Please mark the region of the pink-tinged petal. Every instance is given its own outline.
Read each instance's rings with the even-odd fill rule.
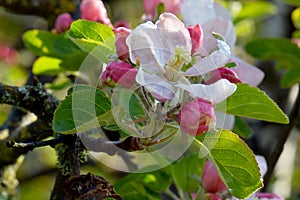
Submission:
[[[109,18],[108,18],[106,9],[102,1],[100,0],[83,0],[81,3],[80,8],[81,14],[81,18],[86,20],[97,21],[101,22],[107,25],[111,26],[111,23]]]
[[[145,71],[141,68],[140,68],[136,78],[137,83],[145,87],[152,95],[155,99],[161,102],[163,102],[174,98],[175,94],[173,86],[168,83],[162,78],[152,73]]]
[[[216,118],[216,128],[219,128],[228,130],[232,130],[233,126],[234,126],[235,118],[233,115],[231,115],[224,113],[219,112],[215,112]]]
[[[276,194],[272,193],[257,193],[256,196],[259,200],[284,200],[284,198]]]
[[[55,25],[55,30],[59,33],[61,33],[67,31],[70,27],[70,26],[73,21],[73,20],[70,14],[68,13],[63,13],[59,15],[58,16],[56,19],[55,23],[54,27]]]
[[[202,59],[199,55],[195,64],[185,72],[185,75],[190,76],[204,75],[206,73],[214,70],[225,65],[229,59],[231,54],[229,46],[223,41],[219,40],[217,40],[217,50],[214,51],[209,55],[203,58]]]
[[[264,77],[264,72],[262,71],[258,68],[246,62],[235,56],[231,56],[229,62],[236,62],[238,65],[235,67],[231,69],[236,72],[236,73],[243,83],[246,83],[252,86],[256,86],[260,84],[262,81]]]
[[[193,84],[189,85],[183,84],[177,84],[176,86],[185,90],[189,92],[191,96],[195,98],[196,97],[201,98],[213,103],[214,105],[219,103],[223,101],[233,94],[235,91],[237,87],[236,85],[231,83],[227,80],[226,79],[222,79],[211,85],[197,84]]]
[[[210,129],[214,127],[215,121],[216,120],[214,112],[213,105],[209,102],[203,99],[197,98],[196,99],[189,103],[183,106],[183,107],[180,111],[178,117],[178,121],[183,132],[193,136],[199,136],[203,134],[209,130]]]
[[[195,25],[199,23],[201,25],[205,23],[207,21],[211,19],[214,19],[215,17],[214,1],[212,0],[182,0],[180,4],[180,9],[184,23],[188,26],[190,26]]]
[[[207,160],[205,165],[204,168],[202,176],[202,183],[205,191],[211,193],[216,193],[221,192],[227,189],[226,185],[223,182],[219,176],[216,169],[212,163],[208,160]]]
[[[163,13],[160,17],[156,24],[154,24],[151,22],[147,22],[140,25],[134,30],[131,33],[128,37],[126,41],[129,48],[129,52],[131,61],[136,64],[137,59],[138,60],[142,68],[153,73],[157,73],[164,74],[164,67],[168,62],[171,56],[175,54],[175,49],[179,47],[183,49],[188,52],[191,52],[192,45],[189,33],[182,22],[174,15],[170,13]]]
[[[188,30],[190,34],[192,42],[192,55],[202,47],[203,43],[203,34],[200,24],[196,24],[198,25],[192,26],[187,27]]]

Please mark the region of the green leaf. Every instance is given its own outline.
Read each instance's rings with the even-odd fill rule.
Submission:
[[[288,88],[294,85],[295,84],[299,84],[300,82],[300,69],[290,69],[292,70],[288,70],[283,76],[281,80],[281,87],[284,88]]]
[[[252,133],[252,131],[245,121],[240,117],[235,116],[235,123],[233,128],[232,131],[240,136],[244,138],[248,138],[251,137]]]
[[[258,59],[265,60],[274,60],[278,62],[278,65],[287,69],[291,69],[296,68],[300,69],[300,49],[288,39],[284,38],[262,38],[258,39],[255,39],[251,41],[246,45],[246,49],[248,53]]]
[[[32,69],[33,73],[33,74],[38,75],[55,75],[61,72],[65,72],[66,70],[60,67],[60,65],[62,62],[62,60],[56,58],[41,56],[43,57],[38,58],[35,62]]]
[[[298,9],[294,9],[291,16],[294,26],[298,29],[300,28],[300,8],[296,8]]]
[[[201,177],[203,169],[203,167],[205,163],[205,159],[201,159],[196,153],[195,155],[191,155],[184,157],[175,164],[172,168],[172,172],[174,180],[177,186],[179,186],[183,191],[191,193],[197,191],[197,190],[201,184]]]
[[[199,155],[201,158],[205,156],[213,163],[216,168],[218,173],[231,192],[235,197],[243,199],[248,197],[262,187],[262,182],[258,165],[254,155],[249,147],[245,143],[245,142],[238,137],[238,135],[228,130],[219,130],[215,132],[208,132],[200,138],[201,142],[197,140],[196,141],[200,148],[200,152]]]
[[[65,134],[73,134],[79,132],[83,132],[95,128],[102,126],[115,124],[114,123],[111,107],[111,102],[109,97],[102,91],[94,87],[86,85],[77,85],[73,87],[72,93],[65,98],[60,104],[56,110],[54,114],[53,125],[53,130],[60,133]]]
[[[73,53],[78,52],[82,52],[76,45],[75,46],[71,40],[64,34],[59,34],[61,35],[51,33],[51,32],[40,30],[32,30],[25,32],[23,35],[23,40],[26,47],[26,48],[30,50],[35,54],[39,56],[47,56],[57,58],[62,58],[67,55]]]
[[[157,170],[159,171],[154,171],[150,173],[140,173],[130,174],[121,179],[114,184],[115,190],[122,196],[130,194],[134,192],[137,192],[141,194],[149,197],[149,199],[157,199],[157,194],[166,191],[169,187],[171,183],[171,178],[167,173],[162,170]]]
[[[70,29],[69,33],[69,37],[79,48],[88,53],[92,53],[94,56],[99,57],[102,62],[108,63],[110,55],[115,53],[115,36],[111,28],[103,24],[95,22],[83,20],[78,20],[73,22]]]
[[[286,124],[290,123],[288,118],[273,100],[268,97],[266,93],[262,91],[255,87],[253,87],[247,84],[237,84],[237,89],[233,95],[228,98],[222,103],[217,105],[217,110],[230,114],[242,117],[252,118],[265,121]]]

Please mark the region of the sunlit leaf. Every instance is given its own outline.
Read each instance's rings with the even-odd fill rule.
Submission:
[[[248,197],[262,187],[262,182],[260,173],[258,165],[254,155],[250,149],[245,142],[238,137],[238,135],[228,130],[220,130],[213,132],[208,132],[200,138],[201,142],[197,140],[197,143],[200,147],[200,151],[199,155],[201,158],[206,157],[214,164],[220,176],[229,189],[229,190],[235,197],[243,199]]]
[[[23,35],[23,40],[26,47],[26,48],[30,50],[35,54],[39,56],[46,56],[58,58],[64,58],[64,56],[74,53],[82,51],[75,45],[73,43],[65,34],[57,35],[59,34],[54,34],[50,32],[41,30],[31,30],[26,32]]]
[[[300,27],[300,8],[298,8],[294,10],[293,11],[291,16],[293,23],[298,30]]]
[[[95,56],[100,58],[100,60],[106,63],[110,60],[109,56],[115,53],[115,36],[111,28],[103,24],[91,21],[82,20],[78,20],[73,22],[70,29],[69,34],[70,39],[79,47],[84,51],[88,53],[92,53]]]
[[[61,72],[65,72],[66,70],[60,67],[62,60],[58,59],[59,58],[55,58],[43,56],[39,58],[35,61],[35,62],[32,70],[35,75],[55,75]]]

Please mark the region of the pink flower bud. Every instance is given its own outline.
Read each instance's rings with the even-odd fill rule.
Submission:
[[[146,15],[146,19],[152,20],[155,16],[156,14],[156,10],[157,6],[161,3],[163,3],[165,7],[165,11],[168,12],[170,12],[176,15],[177,14],[180,12],[180,0],[144,0],[144,7]]]
[[[224,67],[223,68],[219,68],[211,72],[210,72],[208,80],[203,81],[207,84],[211,84],[216,82],[221,79],[227,79],[229,82],[234,83],[240,83],[242,82],[234,71],[228,68]]]
[[[276,194],[268,193],[256,193],[256,195],[255,195],[258,199],[269,200],[284,200],[284,198]]]
[[[198,25],[192,26],[187,27],[188,30],[190,34],[192,43],[192,55],[202,47],[203,41],[203,32],[201,28],[200,24],[196,24]]]
[[[165,6],[165,11],[168,12],[170,12],[176,15],[180,12],[180,0],[161,0],[162,4],[163,2]]]
[[[211,193],[216,193],[224,191],[227,187],[226,186],[221,179],[218,174],[215,167],[214,166],[208,159],[205,165],[202,176],[202,183],[205,191]]]
[[[135,83],[135,79],[137,72],[138,74],[138,69],[134,68],[129,64],[125,62],[121,61],[111,61],[107,66],[104,72],[102,73],[101,78],[101,82],[102,82],[109,86],[115,86],[116,83],[118,83],[127,88],[129,88]]]
[[[118,21],[114,24],[114,28],[117,28],[122,27],[130,29],[131,26],[130,25],[129,21],[123,20],[119,21]]]
[[[145,18],[149,19],[153,19],[155,16],[156,8],[160,2],[162,0],[144,0],[144,6],[145,12],[147,17]]]
[[[216,120],[214,111],[213,107],[211,103],[203,99],[198,98],[183,106],[182,110],[179,112],[178,119],[181,129],[186,133],[194,136],[198,136],[203,134],[211,128],[215,121]]]
[[[70,27],[70,26],[73,21],[73,20],[70,14],[68,13],[63,13],[57,16],[59,17],[56,18],[55,25],[55,30],[59,33],[61,33],[67,31]]]
[[[108,18],[106,9],[102,1],[100,0],[83,0],[81,3],[80,8],[81,14],[81,18],[87,20],[93,21],[97,21],[105,24],[111,26],[111,23],[109,18]]]
[[[115,46],[116,48],[116,52],[120,60],[125,60],[129,58],[129,50],[128,46],[126,42],[126,40],[128,36],[131,32],[131,30],[127,28],[123,27],[119,27],[114,29],[114,32],[116,36]]]
[[[6,44],[0,44],[0,61],[3,60],[6,64],[10,65],[14,65],[18,63],[19,61],[19,55],[17,51],[8,45]]]

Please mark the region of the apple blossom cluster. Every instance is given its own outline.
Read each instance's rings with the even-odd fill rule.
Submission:
[[[159,103],[170,109],[179,106],[179,111],[175,114],[183,132],[193,135],[202,135],[207,131],[219,127],[231,128],[234,120],[233,116],[226,115],[227,120],[225,125],[218,120],[220,114],[215,112],[214,107],[225,100],[235,92],[237,83],[243,82],[252,85],[256,85],[260,83],[264,75],[260,70],[236,57],[232,53],[236,38],[234,27],[227,10],[212,0],[166,0],[144,1],[146,19],[155,19],[156,7],[162,2],[167,12],[160,15],[155,23],[148,21],[139,25],[132,31],[126,22],[118,23],[113,27],[101,0],[83,0],[80,6],[81,18],[99,22],[112,27],[116,37],[115,46],[118,59],[108,63],[100,78],[101,82],[108,86],[114,86],[118,83],[128,88],[135,84],[146,89],[148,95],[155,100],[155,103]],[[64,13],[58,16],[55,25],[56,32],[65,32],[69,27],[73,20],[69,14]],[[228,69],[225,64],[234,62],[238,66]],[[176,14],[181,14],[183,22],[177,18]]]
[[[100,77],[101,87],[109,87],[113,93],[115,87],[130,89],[135,92],[136,88],[142,88],[144,99],[143,103],[148,104],[142,108],[150,108],[152,112],[157,112],[161,118],[156,120],[176,119],[182,132],[194,136],[200,136],[215,128],[232,129],[235,117],[215,111],[216,105],[222,103],[235,92],[239,83],[245,83],[256,87],[262,80],[265,75],[261,70],[247,63],[233,53],[236,40],[236,34],[229,12],[220,4],[216,3],[212,0],[144,0],[146,21],[133,29],[124,21],[112,25],[102,1],[98,0],[83,0],[80,6],[81,18],[102,23],[112,28],[116,38],[115,43],[116,54],[115,59],[106,64]],[[221,199],[222,193],[228,189],[223,182],[212,163],[207,160],[202,176],[202,182],[207,199]],[[58,16],[54,27],[58,33],[66,32],[73,20],[71,16],[65,13]],[[281,200],[282,198],[274,194],[255,193],[249,200],[253,198],[275,200]],[[164,4],[165,12],[157,16],[156,8],[160,4]],[[261,174],[264,175],[265,164],[260,164]],[[182,20],[178,19],[178,15],[182,16]],[[258,163],[266,163],[260,162],[257,156]],[[222,121],[221,116],[226,119]]]

